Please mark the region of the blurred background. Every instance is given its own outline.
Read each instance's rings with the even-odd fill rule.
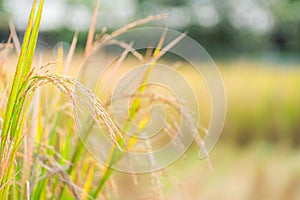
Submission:
[[[297,59],[300,48],[299,30],[300,28],[300,1],[296,0],[229,0],[225,1],[217,0],[129,0],[118,0],[112,1],[106,0],[102,0],[99,13],[97,27],[99,31],[104,27],[112,30],[122,26],[130,22],[150,15],[167,13],[169,17],[165,20],[155,23],[161,26],[167,24],[168,27],[179,31],[188,31],[190,36],[201,43],[209,53],[215,57],[224,58],[240,56],[251,57],[262,59],[266,59],[270,57],[274,59],[285,59],[292,60]],[[50,43],[57,42],[57,38],[63,41],[70,41],[74,31],[81,31],[81,45],[86,37],[84,35],[87,31],[89,26],[95,1],[93,0],[52,0],[46,2],[42,25],[42,29],[43,33],[41,37]],[[1,16],[0,28],[1,32],[0,39],[4,40],[8,38],[7,17],[9,16],[13,19],[18,30],[24,30],[25,28],[27,17],[31,5],[29,0],[20,1],[16,0],[0,0]]]
[[[300,199],[300,55],[300,0],[138,0],[101,0],[97,26],[98,34],[105,27],[110,32],[130,22],[150,15],[168,13],[168,18],[158,22],[154,22],[150,25],[170,28],[180,31],[188,31],[188,35],[199,42],[207,51],[217,64],[223,77],[227,95],[227,116],[223,132],[219,141],[211,154],[212,165],[214,170],[210,170],[205,160],[198,160],[198,148],[194,145],[184,158],[172,165],[164,176],[166,199],[294,199]],[[84,46],[95,2],[94,0],[53,0],[46,1],[42,20],[40,40],[46,42],[48,46],[53,47],[59,41],[71,42],[75,31],[79,31],[79,53]],[[5,43],[9,35],[8,18],[12,18],[21,38],[25,28],[31,0],[0,0],[0,42]],[[133,186],[119,189],[120,196],[125,195],[130,199],[147,199],[147,189],[142,186]],[[117,178],[121,183],[128,184],[126,177],[130,175],[120,173]]]

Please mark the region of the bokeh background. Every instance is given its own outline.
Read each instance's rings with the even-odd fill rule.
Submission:
[[[179,0],[101,0],[96,32],[100,33],[104,27],[110,32],[130,22],[150,15],[167,13],[169,18],[150,24],[154,26],[167,27],[180,31],[187,31],[188,35],[200,43],[212,57],[218,66],[222,75],[227,94],[227,116],[223,132],[217,145],[211,153],[211,159],[214,170],[210,170],[205,160],[198,160],[198,150],[195,145],[189,150],[184,158],[173,164],[163,176],[167,199],[288,199],[300,199],[300,55],[300,0],[294,0]],[[41,34],[39,40],[45,42],[49,48],[54,48],[58,41],[71,42],[75,31],[79,31],[78,56],[84,46],[95,2],[94,0],[52,0],[46,2],[41,27]],[[31,4],[31,0],[0,0],[0,42],[5,43],[9,35],[8,18],[13,19],[20,37],[24,31]],[[119,189],[120,196],[124,195],[124,199],[147,199],[147,193],[152,191],[147,188],[147,184],[136,186],[133,182],[128,185],[128,174],[119,173],[118,180],[128,186]],[[210,112],[207,107],[203,112]]]
[[[169,28],[181,31],[188,31],[190,36],[201,43],[207,50],[216,57],[241,56],[252,57],[266,59],[270,56],[276,59],[284,57],[293,59],[297,58],[297,53],[300,49],[299,34],[299,29],[300,13],[299,15],[300,3],[298,0],[270,0],[266,1],[256,0],[230,0],[226,1],[216,0],[155,0],[151,1],[137,0],[118,0],[114,1],[102,0],[98,20],[97,27],[100,31],[104,26],[111,30],[115,29],[131,21],[150,15],[166,13],[170,16],[166,20],[158,22],[156,25],[163,25],[167,24]],[[42,25],[43,36],[48,42],[57,41],[57,36],[62,40],[68,40],[73,34],[75,30],[85,33],[88,29],[91,18],[94,5],[94,0],[53,0],[46,2]],[[29,0],[20,1],[16,0],[0,0],[1,16],[1,21],[0,25],[1,35],[1,40],[7,39],[7,24],[5,23],[8,16],[12,17],[19,31],[23,30],[26,25],[27,16],[31,5]],[[267,55],[272,53],[276,55]]]

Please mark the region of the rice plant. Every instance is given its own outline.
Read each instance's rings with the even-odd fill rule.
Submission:
[[[72,198],[79,199],[110,199],[117,196],[116,185],[111,177],[115,170],[109,166],[123,158],[122,149],[131,150],[138,144],[134,137],[126,140],[124,135],[112,118],[108,103],[96,98],[94,93],[88,89],[68,74],[71,67],[77,43],[78,33],[75,33],[69,52],[64,52],[62,45],[58,45],[57,60],[44,65],[40,61],[37,67],[33,67],[33,63],[43,8],[44,0],[34,1],[32,7],[21,48],[12,22],[10,22],[11,35],[5,48],[6,52],[12,40],[15,48],[19,55],[12,86],[8,87],[9,81],[0,64],[1,87],[4,92],[0,99],[0,107],[1,111],[0,122],[1,129],[0,156],[0,199],[68,199]],[[137,26],[145,24],[153,20],[160,20],[166,15],[150,16],[132,23],[109,34],[105,33],[96,39],[95,34],[96,19],[99,3],[97,0],[88,36],[83,63],[87,60],[92,53],[104,43],[110,40],[124,48],[124,57],[120,57],[114,68],[116,71],[130,51],[138,60],[149,63],[146,73],[141,76],[140,88],[135,94],[129,110],[129,118],[123,122],[123,130],[129,130],[132,124],[131,119],[137,118],[139,129],[136,133],[137,137],[145,127],[149,120],[149,114],[142,117],[136,117],[141,109],[141,102],[145,99],[154,102],[162,102],[180,114],[178,101],[163,95],[157,95],[146,86],[149,76],[156,61],[162,57],[166,51],[183,38],[184,34],[163,48],[166,32],[164,32],[154,51],[147,51],[149,57],[133,50],[132,45],[112,40],[121,34]],[[80,139],[76,136],[74,118],[72,112],[72,103],[74,99],[74,87],[78,88],[81,95],[93,102],[94,108],[89,110],[91,116],[98,120],[114,145],[105,166],[98,163],[86,150]],[[150,174],[153,191],[150,198],[157,199],[163,199],[163,192],[161,180],[161,171]],[[165,132],[172,138],[178,125],[175,116],[164,127]],[[61,94],[50,97],[48,102],[44,95],[42,88],[53,85]],[[94,122],[86,122],[84,127],[80,131],[88,135]],[[192,121],[194,117],[187,109],[183,116]],[[191,127],[192,131],[196,132],[199,145],[203,148],[198,130]],[[152,149],[151,144],[143,144],[148,152]],[[56,73],[52,73],[48,66],[56,66]],[[174,141],[174,145],[180,148],[180,143]],[[3,62],[6,55],[2,55],[1,63]],[[66,59],[63,54],[67,54]]]
[[[34,1],[33,4],[28,23],[24,38],[23,45],[20,54],[19,59],[16,70],[12,87],[9,96],[5,113],[5,117],[2,126],[0,154],[1,154],[1,166],[0,179],[2,190],[1,195],[1,199],[4,199],[8,196],[12,178],[18,174],[14,162],[22,136],[22,131],[24,126],[25,120],[24,116],[28,110],[28,106],[25,102],[26,94],[25,92],[31,72],[31,66],[36,45],[44,1],[41,1],[38,8],[36,17],[35,15],[36,5],[36,1]]]

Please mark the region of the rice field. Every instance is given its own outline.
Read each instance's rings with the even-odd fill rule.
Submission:
[[[182,157],[167,168],[155,172],[142,174],[118,172],[109,166],[122,159],[124,155],[118,149],[149,151],[149,147],[124,137],[112,118],[109,104],[105,104],[105,95],[99,99],[94,97],[92,91],[88,90],[75,79],[82,64],[99,44],[128,30],[133,27],[144,24],[152,20],[159,20],[165,16],[151,16],[133,23],[110,34],[105,34],[99,39],[95,40],[95,27],[96,21],[92,20],[86,47],[83,54],[76,49],[77,33],[75,33],[69,49],[66,51],[61,44],[52,53],[36,50],[38,42],[38,30],[44,1],[40,1],[39,5],[34,1],[26,32],[21,45],[15,32],[11,29],[11,36],[0,50],[1,59],[0,64],[0,124],[1,128],[0,169],[0,199],[153,199],[299,199],[300,178],[299,169],[300,117],[299,66],[295,64],[283,64],[275,66],[271,63],[243,59],[217,63],[220,69],[227,95],[227,116],[221,138],[206,161],[197,159],[203,134],[200,130],[196,141]],[[98,121],[114,145],[112,149],[99,147],[100,151],[109,151],[113,153],[103,166],[87,149],[76,127],[74,112],[74,86],[79,90],[80,94],[93,103],[93,109],[87,109],[92,117]],[[136,51],[133,56],[137,58],[148,58],[150,62],[149,67],[142,79],[141,85],[134,96],[129,109],[130,120],[133,117],[141,130],[145,128],[149,118],[140,113],[145,98],[168,104],[172,117],[167,121],[168,127],[176,127],[176,115],[177,101],[163,96],[158,97],[142,84],[147,83],[152,64],[158,60],[164,39],[163,34],[157,48],[146,51],[146,56]],[[177,66],[179,71],[188,79],[201,99],[199,106],[201,124],[205,128],[209,125],[210,109],[210,99],[204,83],[198,83],[194,73],[187,68],[184,63],[175,63],[169,60],[165,63]],[[122,64],[124,70],[130,70],[135,63],[130,59],[125,62],[122,57],[115,63],[115,67]],[[93,129],[94,125],[87,120],[82,129],[83,135]],[[126,56],[131,47],[129,43],[123,48]],[[130,130],[131,122],[127,122],[122,129]],[[111,81],[105,81],[107,88],[111,88]],[[175,87],[180,87],[180,83],[174,83]],[[97,8],[93,14],[97,16]],[[187,111],[186,116],[192,118]],[[112,73],[113,69],[106,73]]]

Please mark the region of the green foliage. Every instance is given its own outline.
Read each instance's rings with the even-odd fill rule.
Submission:
[[[9,96],[6,109],[2,130],[0,151],[1,157],[1,162],[0,164],[3,169],[1,173],[0,179],[1,187],[4,187],[1,193],[0,199],[5,199],[8,197],[11,180],[13,176],[14,164],[15,157],[17,152],[22,135],[23,128],[25,119],[26,116],[22,116],[22,111],[24,108],[24,104],[26,96],[27,96],[26,91],[27,86],[30,75],[32,62],[36,46],[37,39],[44,1],[41,0],[35,18],[36,6],[36,1],[33,2],[33,4],[24,38],[22,48],[16,70],[12,87]],[[25,105],[25,114],[27,111],[27,105]],[[6,161],[7,157],[12,161]]]

